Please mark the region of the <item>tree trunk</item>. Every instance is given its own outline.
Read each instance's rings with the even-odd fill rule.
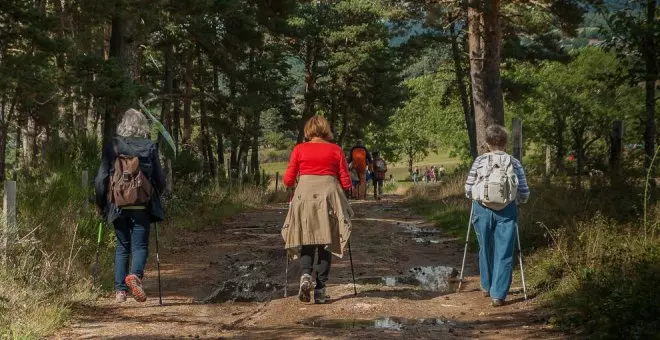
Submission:
[[[130,21],[123,17],[122,13],[115,13],[112,19],[112,29],[110,41],[109,59],[115,59],[124,69],[125,73],[125,77],[124,81],[131,81],[139,78],[139,66],[137,60],[136,42],[130,31],[131,31],[132,25]],[[130,94],[124,94],[120,101],[111,103],[106,103],[106,108],[104,116],[103,145],[107,145],[112,137],[114,136],[117,119],[121,114],[124,111],[133,104],[132,99]]]
[[[250,164],[250,170],[254,177],[258,177],[259,173],[259,158],[258,154],[259,148],[259,130],[255,129],[254,133],[252,135],[252,140],[251,151],[252,149]],[[257,127],[260,126],[260,112],[256,112],[254,119],[253,126]]]
[[[623,144],[624,122],[621,120],[616,120],[613,124],[612,131],[610,137],[610,155],[609,159],[611,182],[613,184],[620,179],[621,171],[621,164],[623,148]]]
[[[184,79],[185,83],[184,96],[183,121],[183,126],[182,145],[183,149],[189,152],[192,150],[192,145],[191,141],[192,133],[192,125],[191,108],[192,100],[193,70],[192,71],[194,54],[189,53],[186,62],[184,73]]]
[[[344,111],[342,113],[342,126],[341,131],[339,137],[337,141],[338,145],[342,146],[348,132],[349,126],[348,112]]]
[[[657,52],[656,41],[654,35],[658,33],[652,29],[656,20],[656,0],[647,0],[646,22],[647,30],[645,33],[645,39],[644,44],[641,48],[645,64],[645,116],[643,120],[645,123],[644,137],[645,153],[645,159],[644,163],[646,171],[650,174],[649,182],[653,189],[655,186],[655,170],[657,166],[651,163],[655,153],[656,129],[656,82],[658,78]],[[656,190],[652,190],[652,197],[653,193]]]
[[[218,174],[220,175],[225,173],[225,166],[224,152],[225,154],[224,147],[224,143],[223,136],[220,132],[216,134],[217,144],[217,148],[218,170]]]
[[[181,137],[181,102],[178,98],[173,101],[173,108],[171,120],[171,124],[173,131],[173,138],[178,151],[180,148],[182,138]],[[175,78],[173,91],[174,95],[179,94],[179,83]]]
[[[488,126],[494,124],[504,125],[504,113],[500,74],[500,64],[501,30],[499,20],[499,0],[475,0],[469,4],[468,13],[470,69],[472,84],[472,93],[475,107],[476,135],[477,147],[479,154],[487,152],[487,147],[485,141],[485,133]]]
[[[173,94],[174,84],[174,74],[173,70],[174,58],[173,46],[171,44],[167,44],[164,48],[164,67],[165,71],[164,76],[163,89],[161,94],[165,97],[162,102],[161,117],[161,121],[168,129],[172,129],[171,122],[171,112],[172,100],[171,98]]]
[[[199,46],[197,51],[198,67],[198,87],[200,91],[200,127],[202,139],[202,151],[210,174],[214,179],[216,176],[216,168],[214,155],[211,144],[211,140],[209,132],[208,120],[206,114],[206,100],[204,83],[205,79],[204,74],[205,72],[201,49]]]
[[[301,121],[299,125],[299,131],[297,141],[300,144],[304,138],[304,126],[308,119],[313,116],[315,109],[315,102],[316,98],[315,91],[317,76],[316,72],[317,66],[317,43],[316,38],[306,40],[306,52],[304,64],[305,64],[305,97],[304,95],[305,105]]]
[[[6,108],[7,110],[7,103],[8,99],[6,94],[4,94],[1,99],[0,104],[0,182],[4,182],[5,178],[5,171],[6,169],[5,164],[6,158],[5,160],[7,133],[7,121],[8,123]]]
[[[467,131],[469,139],[469,148],[470,154],[473,160],[478,156],[476,136],[476,129],[474,113],[470,105],[469,96],[465,82],[466,75],[462,66],[463,60],[459,46],[454,19],[450,14],[448,18],[452,23],[450,29],[452,51],[456,81],[456,85],[458,89],[466,124]]]
[[[240,141],[239,139],[240,129],[236,128],[229,130],[230,148],[230,162],[229,166],[233,177],[234,177],[234,172],[238,170],[238,149]],[[234,104],[235,99],[236,95],[236,80],[232,74],[229,79],[230,102]],[[237,108],[233,105],[230,105],[229,112],[229,116],[231,124],[238,124],[238,115]]]
[[[23,143],[22,147],[23,151],[23,165],[28,168],[32,168],[35,164],[36,144],[36,122],[32,116],[28,116],[26,120],[26,124],[23,130]]]

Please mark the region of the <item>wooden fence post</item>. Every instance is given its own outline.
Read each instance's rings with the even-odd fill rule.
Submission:
[[[610,158],[609,162],[612,169],[612,171],[616,172],[620,170],[621,162],[621,158],[623,147],[624,123],[622,120],[616,120],[613,124],[610,141],[611,143],[610,154]]]
[[[17,190],[16,181],[6,181],[4,187],[4,200],[3,211],[4,215],[2,239],[0,244],[1,248],[2,264],[4,268],[7,263],[7,257],[9,253],[9,246],[16,237],[17,231]]]
[[[620,180],[621,168],[622,163],[623,143],[624,130],[625,128],[623,120],[614,121],[610,138],[610,157],[609,161],[610,167],[610,176],[612,184]]]
[[[89,204],[87,195],[89,190],[88,191],[89,179],[89,174],[88,170],[83,170],[81,174],[81,187],[84,194],[84,200],[82,210],[84,215],[87,215],[89,212]]]
[[[513,151],[513,156],[517,159],[522,163],[523,150],[522,135],[522,122],[520,118],[513,118],[512,123],[512,129]]]
[[[279,188],[279,172],[276,172],[275,185],[275,192],[278,192]]]

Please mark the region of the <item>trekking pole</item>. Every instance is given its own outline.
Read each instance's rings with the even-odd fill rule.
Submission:
[[[163,306],[162,297],[161,276],[160,272],[160,268],[159,247],[159,234],[158,223],[155,223],[155,227],[156,249],[156,260],[157,270],[158,284],[159,300],[159,304]]]
[[[355,279],[353,261],[352,256],[351,245],[350,240],[346,243],[348,244],[349,256],[350,263],[353,282],[354,288],[354,295],[357,295],[356,281]]]
[[[289,260],[288,252],[285,248],[286,266],[285,273],[285,277],[284,296],[286,298],[288,295],[288,288],[287,290],[288,282],[288,278]]]
[[[468,225],[466,239],[464,248],[464,252],[461,269],[458,288],[456,292],[460,292],[464,277],[464,270],[467,252],[469,239],[470,231],[472,223],[471,224],[474,207],[473,204],[471,207],[470,216],[468,221]]]
[[[288,283],[288,279],[289,261],[289,257],[288,250],[285,249],[286,264],[285,271],[285,278],[284,295],[285,299],[288,295],[288,287],[287,289]],[[289,195],[289,209],[291,208],[291,204],[294,193],[292,190]]]
[[[95,257],[95,262],[92,269],[93,273],[93,286],[96,286],[98,279],[99,270],[100,265],[99,263],[100,249],[102,237],[102,229],[103,221],[100,221],[98,226],[97,247]]]
[[[523,287],[524,299],[527,300],[527,295],[525,279],[523,267],[523,263],[522,256],[520,239],[519,232],[518,223],[516,223],[516,230],[518,246],[519,263],[520,267],[522,283]]]

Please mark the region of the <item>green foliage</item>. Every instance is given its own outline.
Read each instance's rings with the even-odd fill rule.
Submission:
[[[660,311],[655,299],[660,291],[655,283],[660,277],[660,248],[657,242],[645,242],[638,236],[630,235],[613,221],[597,215],[591,220],[578,224],[576,229],[559,234],[555,233],[555,242],[553,251],[543,251],[533,258],[536,263],[531,278],[538,288],[553,292],[546,298],[546,304],[554,310],[553,316],[550,321],[563,329],[576,331],[600,338],[630,338],[641,339],[654,337],[659,324],[656,316]]]
[[[601,161],[604,157],[593,157],[607,150],[609,132],[615,119],[623,119],[626,123],[628,131],[634,131],[634,127],[639,126],[636,114],[629,106],[639,99],[639,91],[619,82],[622,76],[619,65],[614,55],[600,48],[592,47],[578,50],[572,61],[566,64],[555,62],[543,62],[540,68],[529,64],[522,64],[507,72],[506,76],[510,81],[520,85],[519,91],[509,94],[515,100],[507,105],[513,113],[524,121],[527,140],[552,145],[557,151],[557,157],[565,158],[570,150],[574,150],[582,165],[603,168]]]
[[[392,120],[391,128],[394,133],[396,143],[394,149],[400,158],[404,158],[409,162],[416,162],[426,157],[430,151],[443,147],[457,147],[459,142],[467,140],[467,134],[464,128],[464,122],[462,112],[451,88],[447,88],[451,85],[450,75],[438,72],[434,74],[425,75],[409,79],[405,82],[410,92],[410,99],[396,113]]]
[[[33,177],[20,176],[17,184],[19,215],[17,238],[11,242],[8,265],[0,274],[0,337],[18,338],[22,337],[39,338],[49,335],[63,325],[70,315],[72,304],[93,298],[95,294],[91,287],[89,271],[96,245],[96,228],[98,220],[82,213],[81,208],[87,201],[89,193],[81,190],[79,173],[73,169],[50,172]]]
[[[518,220],[522,247],[525,254],[525,270],[530,290],[541,295],[540,300],[550,313],[548,322],[553,326],[581,337],[598,338],[654,338],[657,332],[658,322],[656,315],[660,312],[656,298],[660,292],[656,283],[660,276],[660,242],[652,232],[644,229],[642,221],[643,188],[637,183],[622,188],[600,187],[582,191],[566,187],[563,183],[549,186],[538,185],[531,177],[532,195],[528,204],[521,205]],[[470,208],[463,192],[464,174],[450,179],[440,185],[418,185],[410,188],[407,204],[412,210],[435,222],[437,227],[454,236],[463,244]],[[660,206],[652,205],[649,219],[656,220],[660,217]],[[478,246],[472,233],[471,250],[476,251]]]

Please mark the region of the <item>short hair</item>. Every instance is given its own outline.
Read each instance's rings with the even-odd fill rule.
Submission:
[[[129,137],[150,138],[151,132],[149,121],[147,119],[144,114],[137,110],[131,108],[124,113],[122,119],[117,128],[117,135],[124,137]]]
[[[328,121],[324,118],[318,115],[314,115],[305,123],[304,130],[304,135],[306,139],[310,140],[315,137],[321,138],[328,141],[332,140],[333,136]]]
[[[507,146],[508,140],[508,133],[504,127],[500,125],[494,124],[487,127],[485,139],[487,144],[496,147],[503,148]]]

